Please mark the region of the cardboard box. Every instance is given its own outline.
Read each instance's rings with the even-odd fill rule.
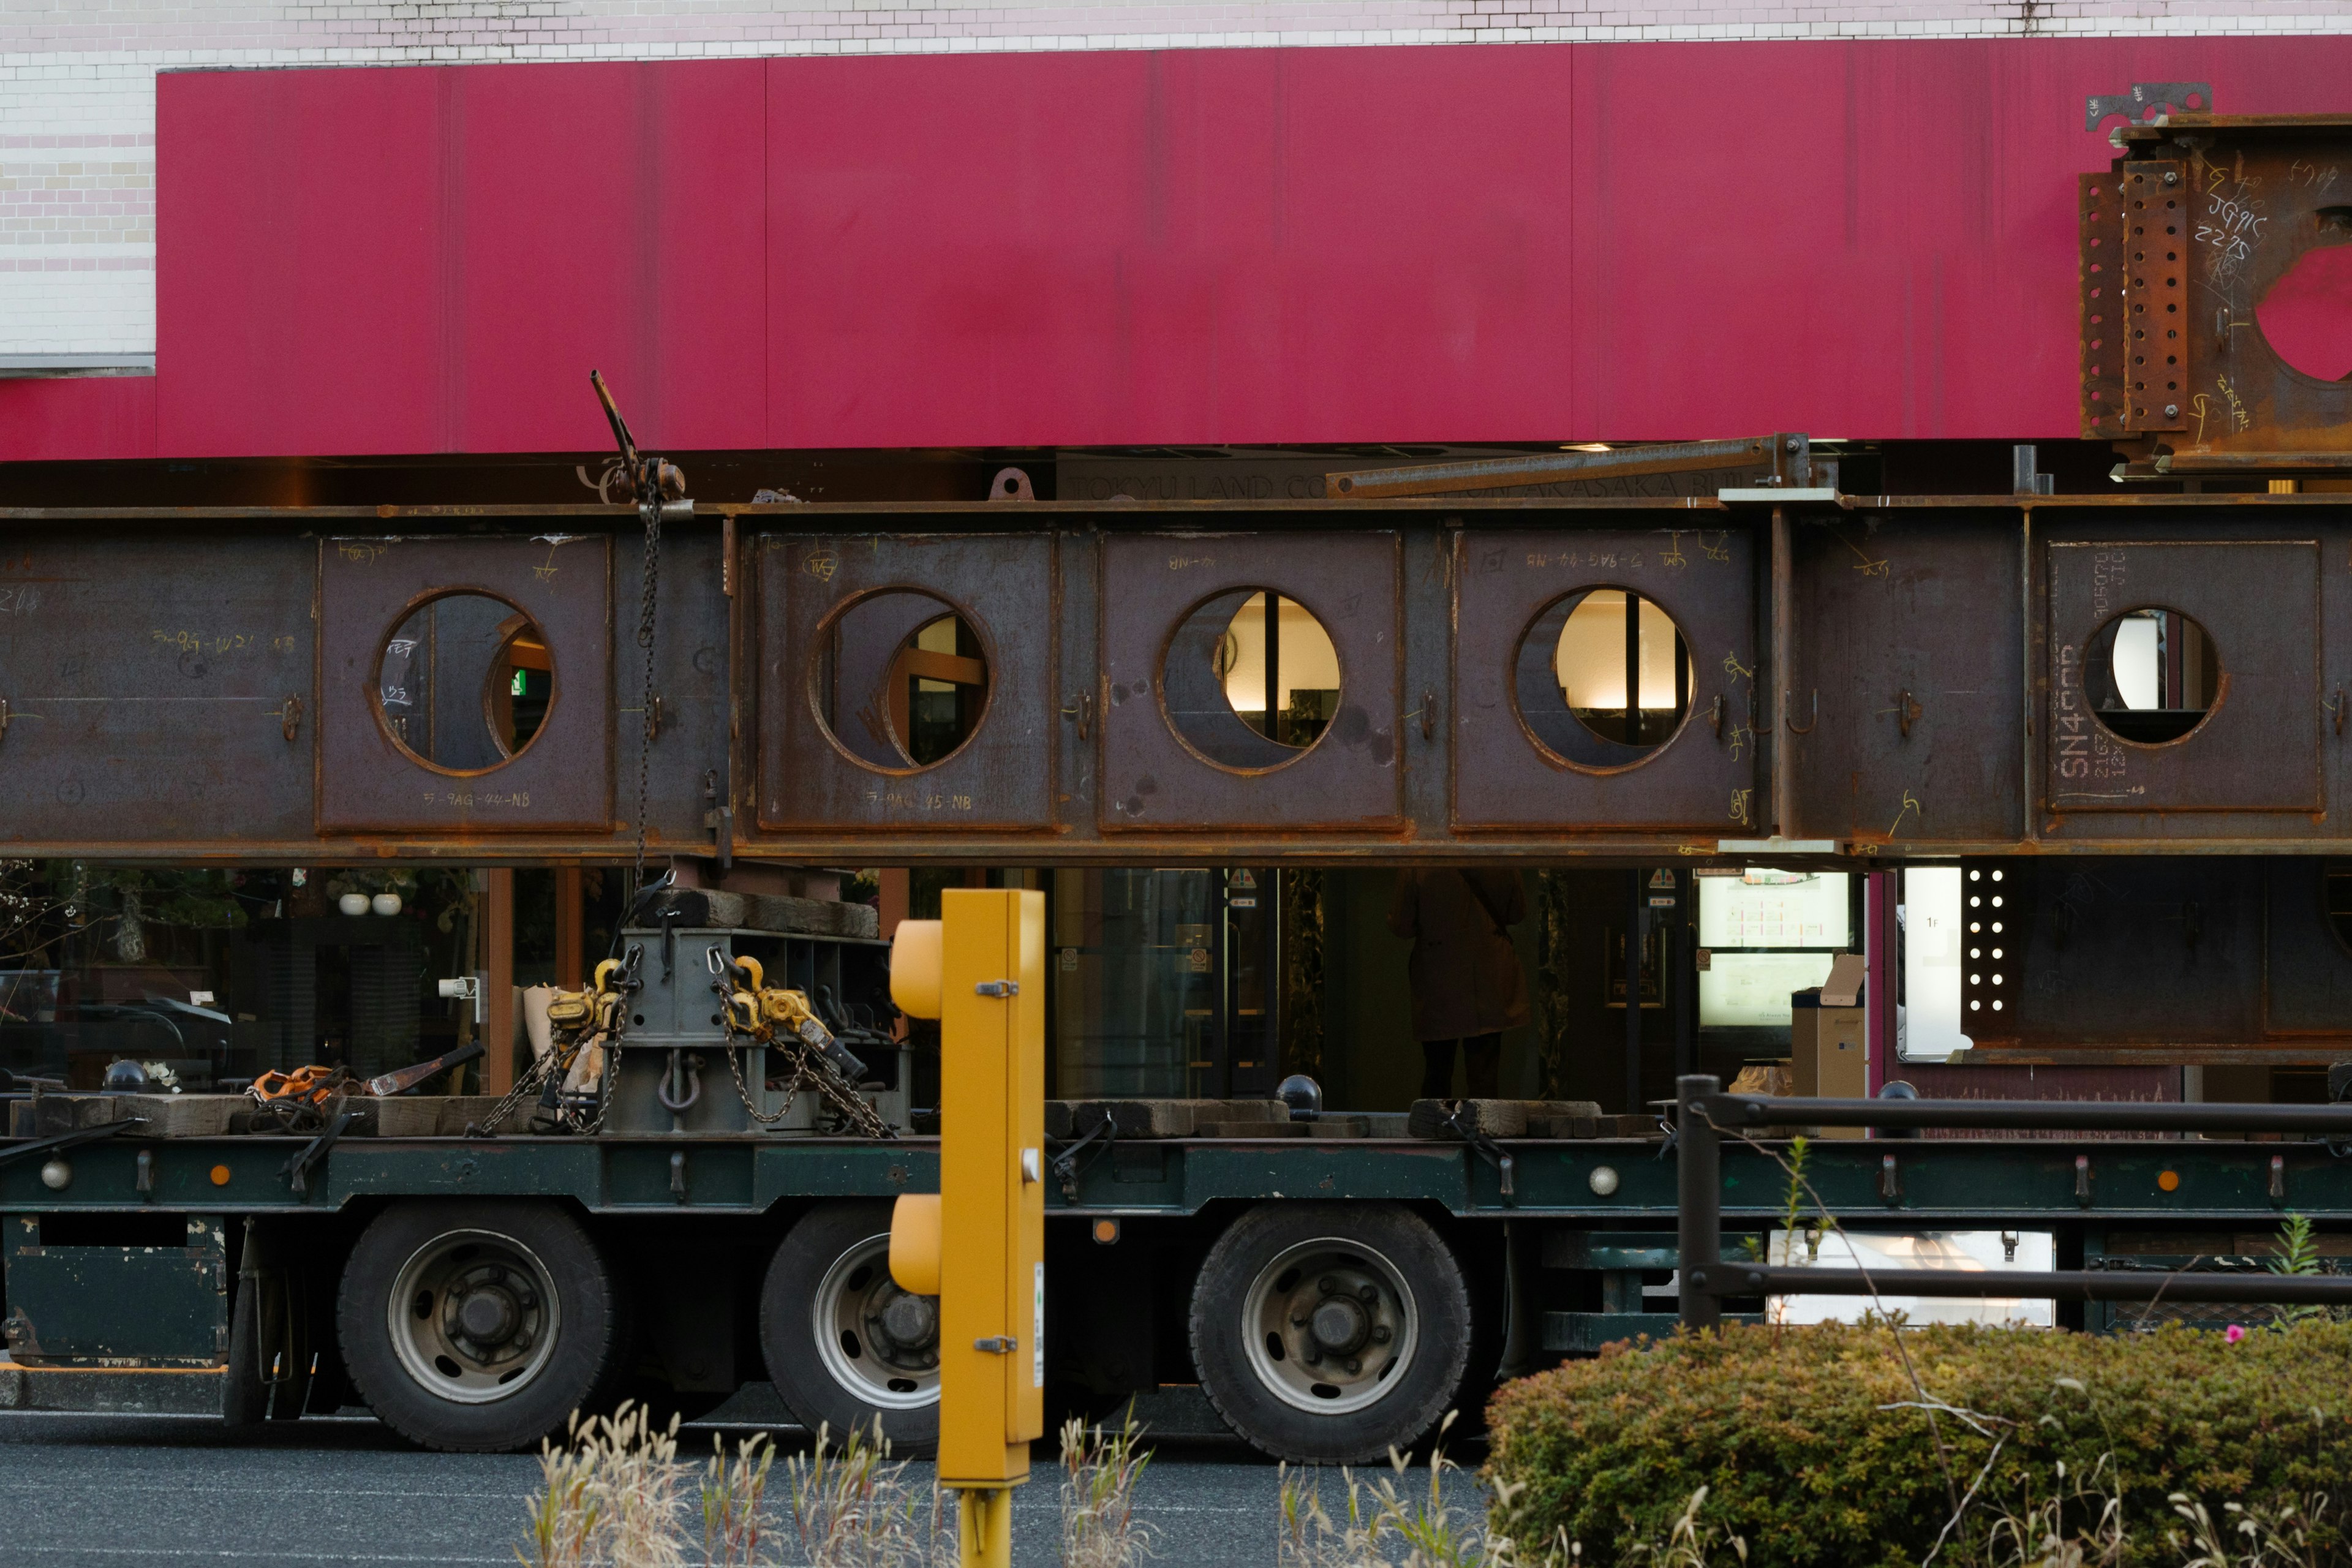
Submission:
[[[1845,1099],[1868,1098],[1865,1011],[1859,1005],[1864,961],[1861,954],[1840,953],[1833,962],[1832,972],[1822,986],[1791,994],[1791,1062],[1795,1096]],[[1821,1137],[1861,1139],[1864,1128],[1823,1128]]]

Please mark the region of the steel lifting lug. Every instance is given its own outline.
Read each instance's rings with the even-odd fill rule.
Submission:
[[[1078,692],[1062,710],[1064,717],[1075,720],[1079,739],[1084,742],[1090,738],[1095,702],[1094,693],[1089,690]]]
[[[2344,734],[2346,722],[2346,700],[2344,689],[2340,684],[2336,689],[2333,700],[2326,705],[2331,712],[2335,734],[2340,738]],[[5,702],[0,702],[0,734],[5,734]]]
[[[11,721],[11,715],[7,700],[0,697],[0,741],[5,741],[7,730]]]
[[[288,694],[278,712],[283,738],[289,743],[295,741],[299,735],[304,713],[304,706],[299,695]],[[5,723],[0,723],[0,731],[5,731]]]
[[[1907,739],[1916,722],[1922,715],[1924,710],[1919,703],[1915,700],[1912,692],[1906,689],[1896,693],[1895,710],[1897,718],[1899,736]]]
[[[686,1171],[686,1153],[682,1149],[672,1152],[669,1161],[669,1189],[676,1202],[683,1204],[688,1201]]]
[[[1723,725],[1726,705],[1726,698],[1719,692],[1713,700],[1710,705],[1710,721],[1714,734],[1719,741],[1723,732]]]
[[[1899,1202],[1901,1195],[1900,1172],[1896,1155],[1889,1153],[1882,1156],[1880,1178],[1880,1191],[1883,1201],[1892,1207]]]
[[[2092,1171],[2090,1159],[2087,1154],[2077,1154],[2074,1161],[2075,1177],[2075,1196],[2078,1205],[2084,1208],[2090,1207],[2092,1203]]]
[[[2274,1204],[2283,1203],[2285,1197],[2285,1171],[2284,1154],[2273,1153],[2269,1160],[2268,1198]]]
[[[1419,716],[1421,730],[1424,742],[1433,741],[1438,713],[1438,699],[1433,690],[1424,689]]]

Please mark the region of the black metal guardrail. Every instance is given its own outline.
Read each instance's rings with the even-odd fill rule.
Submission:
[[[2352,1106],[2063,1101],[1810,1099],[1725,1094],[1717,1078],[1701,1075],[1677,1079],[1678,1273],[1680,1321],[1695,1330],[1719,1326],[1722,1298],[1791,1294],[2025,1297],[2078,1300],[2127,1300],[2352,1305],[2352,1276],[2132,1274],[2105,1271],[1964,1271],[1798,1268],[1722,1258],[1721,1146],[1726,1135],[1769,1135],[1779,1130],[1831,1126],[1898,1131],[1914,1129],[2287,1133],[2352,1136]]]

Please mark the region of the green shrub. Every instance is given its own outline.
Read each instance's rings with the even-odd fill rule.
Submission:
[[[2270,1508],[2345,1490],[2352,1475],[2352,1325],[2316,1321],[2227,1342],[2222,1335],[2168,1327],[2148,1334],[2103,1336],[1965,1327],[1741,1327],[1622,1348],[1507,1385],[1491,1402],[1489,1476],[1499,1497],[1495,1525],[1534,1560],[1563,1541],[1580,1544],[1583,1563],[1613,1564],[1643,1543],[1665,1541],[1696,1491],[1707,1488],[1701,1522],[1743,1540],[1754,1565],[1920,1564],[1974,1485],[1976,1500],[1936,1561],[1961,1564],[1990,1560],[1988,1538],[2003,1513],[2048,1498],[2057,1464],[2071,1477],[2101,1477],[2095,1491],[2069,1505],[2063,1534],[2095,1529],[2103,1493],[2120,1501],[2124,1563],[2176,1565],[2189,1557],[2168,1541],[2186,1531],[2170,1496]],[[2315,1541],[2315,1561],[2346,1561],[2346,1542],[2332,1512]]]

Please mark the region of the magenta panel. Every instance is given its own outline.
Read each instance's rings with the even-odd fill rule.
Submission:
[[[165,74],[159,88],[159,441],[167,455],[569,450],[609,443],[585,375],[603,368],[646,441],[687,447],[760,445],[762,75],[757,61],[673,64]]]
[[[1595,439],[1692,438],[1791,428],[1828,437],[2056,438],[2076,435],[2077,268],[2074,174],[2107,166],[2105,135],[2084,131],[2084,100],[2141,81],[2209,80],[2224,113],[2342,112],[2352,38],[1580,45],[1576,73],[1575,433]]]
[[[82,459],[91,458],[142,458],[155,456],[155,377],[136,377],[0,380],[0,462]]]
[[[667,448],[1661,437],[1800,427],[1823,436],[2063,437],[2074,432],[2074,175],[2105,163],[2105,138],[2082,130],[2083,98],[2142,80],[2210,79],[2229,112],[2340,111],[2352,38],[1552,45],[167,73],[159,83],[159,374],[151,382],[0,384],[0,458],[598,451],[606,440],[583,377],[603,367],[648,443]],[[2280,311],[2325,339],[2341,283],[2316,273]]]
[[[772,62],[772,440],[789,446],[1272,441],[1548,434],[1568,423],[1569,48],[1252,50]]]

